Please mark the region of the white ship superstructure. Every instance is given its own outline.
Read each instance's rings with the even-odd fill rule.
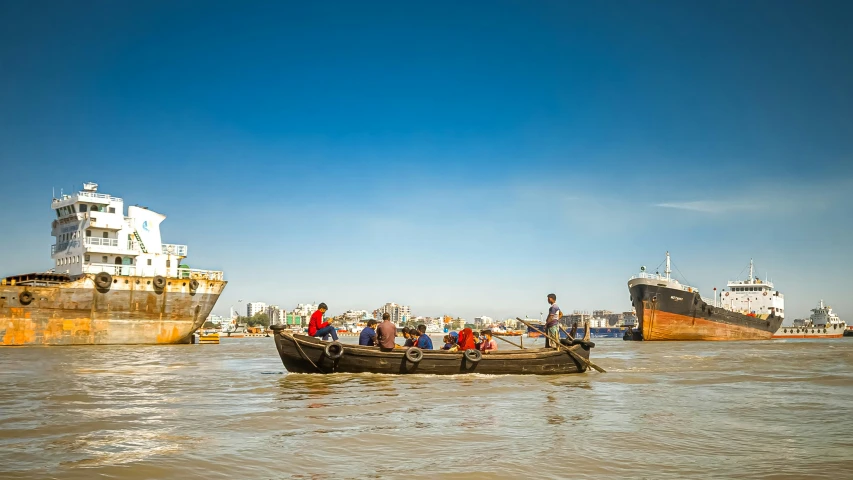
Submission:
[[[104,272],[114,275],[180,277],[190,276],[189,269],[181,266],[181,262],[187,255],[187,245],[165,244],[161,241],[160,224],[167,216],[139,206],[129,206],[125,215],[123,199],[99,192],[96,183],[85,183],[81,191],[53,199],[51,206],[56,216],[52,226],[52,234],[57,240],[51,249],[55,273],[65,273],[73,276]],[[221,281],[221,272],[203,272],[220,274],[215,276]]]
[[[839,325],[846,327],[846,323],[839,318],[837,314],[833,313],[832,308],[825,305],[823,300],[821,299],[817,308],[811,310],[812,313],[809,320],[811,326],[820,327]]]
[[[763,317],[775,312],[775,315],[784,319],[784,294],[774,289],[773,283],[767,280],[762,280],[754,276],[754,264],[750,259],[749,275],[746,280],[731,281],[727,282],[727,291],[721,292],[720,301],[721,307],[734,312]]]

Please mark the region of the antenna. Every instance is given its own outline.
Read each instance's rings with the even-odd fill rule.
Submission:
[[[666,253],[666,267],[665,272],[667,280],[671,279],[670,278],[671,271],[670,264],[670,255],[668,251]]]
[[[749,275],[748,280],[749,278],[749,283],[754,283],[754,269],[753,260],[751,257],[750,262],[749,271]]]

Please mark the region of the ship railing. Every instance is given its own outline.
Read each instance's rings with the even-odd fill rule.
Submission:
[[[184,268],[178,268],[175,277],[178,278],[189,278],[213,280],[224,280],[224,272],[220,271],[207,270]]]
[[[117,247],[119,246],[118,239],[109,238],[91,237],[85,237],[84,242],[85,245],[95,245],[102,246]]]
[[[181,256],[186,257],[188,248],[187,245],[169,244],[162,244],[162,254]]]
[[[637,275],[633,275],[630,279],[634,279],[641,278],[646,279],[661,280],[668,281],[671,279],[667,279],[666,276],[658,274],[654,274],[643,272],[641,272]]]
[[[95,274],[103,272],[118,276],[140,276],[151,277],[159,275],[168,278],[195,279],[218,280],[224,280],[224,272],[220,271],[206,270],[186,268],[168,268],[164,269],[160,268],[144,266],[109,264],[97,263],[83,264],[83,272],[89,274]]]

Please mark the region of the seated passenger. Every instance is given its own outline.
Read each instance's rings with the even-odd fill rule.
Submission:
[[[475,349],[475,345],[472,328],[463,328],[459,333],[457,346],[459,351],[465,351],[471,349]]]
[[[458,333],[456,332],[451,332],[445,336],[446,340],[445,346],[441,349],[448,350],[452,352],[457,351],[457,347]]]
[[[359,345],[364,346],[377,346],[375,326],[377,325],[377,321],[372,319],[367,322],[367,326],[360,332],[359,339]]]
[[[323,321],[323,316],[328,309],[326,303],[320,303],[317,310],[312,315],[309,322],[308,331],[309,336],[316,337],[322,337],[322,340],[327,341],[329,336],[331,335],[332,339],[338,341],[337,330],[328,322]]]
[[[479,349],[484,353],[488,353],[497,350],[498,346],[496,340],[493,339],[491,330],[485,330],[481,333],[483,334],[483,338]]]
[[[402,331],[402,335],[405,340],[403,347],[406,348],[410,347],[415,346],[416,333],[416,329],[411,329],[405,326]]]
[[[475,346],[474,348],[478,350],[480,349],[481,341],[481,332],[475,331],[473,331],[474,340]]]
[[[396,327],[390,320],[390,314],[384,312],[383,317],[383,322],[376,327],[378,345],[382,351],[390,351],[397,347],[395,343],[396,331]]]
[[[430,338],[426,333],[426,325],[420,324],[417,328],[417,336],[415,344],[417,347],[423,350],[433,350],[434,347]]]

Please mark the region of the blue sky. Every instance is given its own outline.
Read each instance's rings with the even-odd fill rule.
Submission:
[[[850,322],[853,318],[849,287],[853,162],[853,38],[849,33],[853,7],[843,2],[219,2],[0,2],[0,182],[6,206],[0,210],[0,274],[49,269],[51,189],[69,190],[94,180],[106,191],[169,215],[163,226],[165,241],[189,244],[192,267],[224,269],[230,283],[216,310],[222,314],[239,299],[281,304],[326,301],[334,314],[347,309],[372,309],[387,301],[410,304],[415,314],[533,316],[544,310],[546,293],[557,292],[563,310],[629,309],[626,281],[641,265],[657,266],[667,249],[688,281],[706,291],[738,276],[752,257],[786,295],[788,316],[803,316],[822,297]]]

